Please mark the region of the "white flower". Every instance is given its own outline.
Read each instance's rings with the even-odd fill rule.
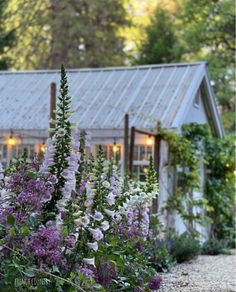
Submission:
[[[88,199],[87,201],[86,199],[85,206],[86,207],[91,208],[89,207],[93,206],[94,201],[92,199]]]
[[[82,213],[82,211],[78,211],[74,213],[73,216],[75,218],[81,217],[80,216]]]
[[[108,189],[110,188],[110,183],[107,181],[105,181],[102,183],[103,187],[104,187]]]
[[[97,221],[101,221],[104,217],[101,212],[96,211],[93,217],[95,221],[96,220]]]
[[[96,190],[94,189],[87,189],[86,193],[87,197],[87,199],[91,200],[94,199],[96,192]]]
[[[79,218],[74,220],[74,222],[80,226],[87,227],[89,225],[90,221],[89,217],[85,215],[85,216]]]
[[[108,194],[107,199],[106,199],[108,204],[111,206],[115,204],[115,196],[112,192]]]
[[[87,246],[95,251],[99,250],[98,249],[98,243],[96,242],[92,242],[94,243],[87,243]]]
[[[93,182],[87,182],[86,187],[87,190],[91,189],[89,190],[94,189],[95,185],[95,183]]]
[[[58,137],[62,137],[66,134],[66,130],[63,128],[59,128],[57,131],[57,135]]]
[[[114,218],[115,214],[115,211],[107,210],[109,209],[104,209],[105,213],[109,216],[113,218]]]
[[[90,228],[89,227],[89,231],[92,233],[93,237],[96,241],[100,241],[103,237],[103,234],[99,228],[94,229]]]
[[[91,265],[95,267],[95,258],[84,258],[83,261],[85,264]]]
[[[105,231],[108,230],[110,226],[109,227],[109,222],[105,220],[105,222],[104,220],[101,224],[101,228]]]

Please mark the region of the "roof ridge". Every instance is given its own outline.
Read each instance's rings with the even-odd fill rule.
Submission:
[[[179,63],[159,64],[144,65],[130,66],[107,67],[99,68],[82,68],[66,69],[67,74],[68,73],[85,72],[91,72],[110,71],[131,70],[140,69],[149,69],[151,68],[156,69],[154,68],[172,67],[194,66],[205,64],[206,66],[207,62],[205,61],[200,61],[198,62],[187,62]],[[6,70],[0,71],[0,75],[23,74],[37,74],[54,73],[58,73],[61,71],[58,69],[40,69],[36,70]]]

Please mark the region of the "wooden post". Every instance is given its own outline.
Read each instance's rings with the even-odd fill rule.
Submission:
[[[158,134],[157,134],[154,139],[154,167],[156,171],[157,176],[157,180],[159,184],[159,179],[160,161],[160,152],[161,140],[161,136]],[[158,211],[158,197],[157,197],[153,199],[152,210],[153,214],[156,214]]]
[[[125,114],[124,129],[124,174],[126,175],[129,170],[128,168],[129,162],[128,164],[129,156],[129,140],[128,142],[129,136],[129,115],[127,114]]]
[[[130,151],[129,155],[130,153],[129,162],[129,173],[131,179],[133,175],[133,164],[134,152],[135,136],[135,127],[132,127],[131,130],[130,145]]]
[[[50,84],[50,120],[55,120],[56,118],[55,109],[56,111],[56,82],[55,84],[54,82]],[[50,122],[50,128],[54,128],[55,126],[54,124]],[[54,133],[50,131],[49,133],[50,137],[52,137]]]

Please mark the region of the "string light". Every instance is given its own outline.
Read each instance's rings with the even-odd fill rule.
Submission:
[[[47,148],[47,146],[44,142],[44,144],[42,144],[40,148],[41,152],[45,153]]]

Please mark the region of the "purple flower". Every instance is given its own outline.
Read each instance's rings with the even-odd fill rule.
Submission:
[[[63,241],[61,236],[57,228],[49,226],[50,227],[46,227],[42,225],[38,228],[38,232],[33,235],[28,244],[27,249],[28,250],[34,255],[38,264],[56,265],[63,266],[65,265],[65,263],[62,256],[62,251]]]
[[[110,261],[100,261],[97,270],[97,281],[106,288],[108,288],[114,279],[118,276],[118,272],[116,266]]]
[[[158,274],[157,276],[153,277],[149,283],[149,287],[151,290],[155,290],[154,291],[159,289],[161,285],[162,279]]]
[[[79,272],[83,274],[84,275],[94,278],[95,276],[94,271],[90,269],[86,268],[83,268],[79,269]]]
[[[53,144],[51,139],[48,139],[47,144],[48,144],[45,155],[45,158],[40,168],[40,172],[46,174],[48,174],[50,172],[50,168],[54,165],[54,160],[55,148]]]
[[[0,180],[3,180],[4,178],[4,173],[3,168],[1,162],[0,163]]]

